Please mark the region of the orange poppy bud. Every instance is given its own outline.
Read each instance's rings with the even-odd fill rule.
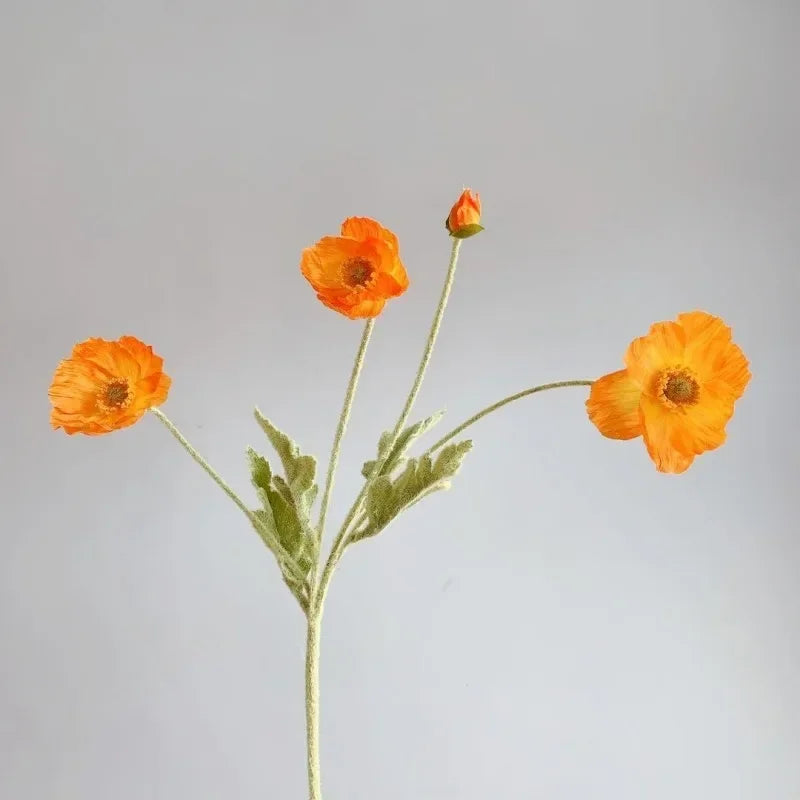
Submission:
[[[480,225],[481,207],[480,200],[478,192],[474,193],[467,187],[452,208],[444,224],[452,237],[463,239],[474,235],[485,229]]]

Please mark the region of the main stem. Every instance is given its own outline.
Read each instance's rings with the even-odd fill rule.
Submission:
[[[309,800],[322,800],[319,748],[320,739],[319,722],[319,656],[322,613],[321,609],[315,609],[313,597],[309,611],[307,633],[305,674],[307,750],[307,763],[309,790]]]
[[[308,611],[305,676],[307,751],[307,765],[310,800],[321,800],[321,774],[319,750],[320,734],[319,695],[319,667],[322,606],[314,586],[317,566],[315,562],[310,575],[311,593]],[[324,533],[324,528],[331,497],[343,439],[351,412],[358,382],[363,366],[367,348],[374,326],[374,318],[367,321],[355,359],[333,442],[321,504],[320,516],[317,527],[317,534],[321,545]]]
[[[307,745],[307,759],[309,790],[309,800],[322,800],[321,787],[319,745],[319,663],[321,624],[326,596],[331,577],[346,544],[348,530],[358,512],[373,480],[368,478],[350,510],[335,540],[319,580],[312,590],[308,613],[305,673]],[[421,360],[413,384],[382,459],[377,460],[372,476],[377,475],[392,447],[405,426],[421,387],[431,357],[454,280],[461,240],[454,239],[446,278]],[[326,516],[342,439],[350,412],[356,385],[372,327],[371,323],[367,323],[353,370],[334,442],[318,527],[321,539]]]

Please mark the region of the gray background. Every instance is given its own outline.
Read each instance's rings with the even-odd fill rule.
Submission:
[[[583,389],[530,398],[475,428],[476,446],[451,492],[426,500],[383,536],[349,551],[331,589],[323,641],[323,778],[330,800],[545,798],[785,800],[800,797],[796,746],[800,729],[797,497],[798,315],[798,3],[623,0],[473,4],[411,2],[107,2],[4,0],[0,28],[0,348],[3,366],[0,437],[0,796],[17,800],[299,798],[306,796],[302,696],[303,621],[267,553],[238,512],[152,418],[113,437],[69,437],[49,431],[47,389],[53,368],[78,339],[132,333],[157,346],[175,382],[165,410],[232,483],[249,494],[244,448],[264,444],[250,413],[255,403],[324,462],[361,327],[321,307],[298,272],[299,251],[352,214],[372,215],[397,231],[413,285],[378,322],[345,448],[331,521],[340,521],[380,431],[395,419],[417,363],[449,255],[442,219],[465,182],[482,192],[486,233],[465,244],[458,281],[416,416],[446,407],[451,424],[507,393],[547,380],[595,376],[619,368],[625,345],[652,322],[698,307],[723,315],[751,359],[754,378],[729,427],[729,443],[680,477],[657,475],[640,443],[602,439],[585,418]]]

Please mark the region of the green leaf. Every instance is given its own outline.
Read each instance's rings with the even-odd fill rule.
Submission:
[[[433,465],[433,473],[449,477],[453,477],[459,470],[467,453],[471,450],[473,445],[472,440],[464,440],[464,441],[448,445],[442,448]]]
[[[255,527],[264,542],[272,551],[275,555],[284,580],[299,603],[304,612],[308,611],[310,595],[310,590],[307,578],[308,570],[303,567],[304,559],[290,557],[279,543],[275,544],[278,537],[278,532],[275,519],[264,491],[259,489],[259,496],[264,504],[264,508],[253,513],[259,525]]]
[[[439,411],[434,414],[404,429],[398,437],[380,470],[380,475],[388,475],[404,463],[404,456],[414,441],[425,433],[437,423],[444,415],[444,411]],[[374,470],[376,463],[386,456],[392,434],[392,430],[382,433],[379,440],[377,460],[371,460],[364,463],[361,470],[362,476],[368,479]]]
[[[314,482],[316,470],[316,461],[312,456],[301,454],[298,445],[271,423],[259,410],[255,409],[255,417],[258,423],[267,436],[280,458],[288,485],[297,504],[303,507],[307,514],[316,497],[318,489]]]
[[[408,459],[402,472],[394,479],[387,475],[379,475],[373,482],[367,494],[366,505],[367,520],[361,528],[356,531],[353,537],[354,541],[374,536],[382,530],[398,515],[431,493],[448,489],[451,484],[451,480],[459,470],[466,455],[472,447],[472,440],[465,441],[444,446],[434,461],[429,455]]]
[[[385,476],[380,476],[375,480],[368,493],[366,500],[366,508],[370,521],[375,525],[385,525],[388,521],[388,517],[387,513],[392,504],[392,496],[393,488],[391,480]]]
[[[272,473],[269,464],[265,458],[257,453],[252,448],[248,448],[247,452],[250,463],[251,477],[252,481],[256,488],[269,489],[272,479]]]
[[[318,492],[318,487],[315,482],[316,462],[312,456],[302,454],[296,444],[285,434],[278,429],[256,409],[255,417],[279,456],[286,477],[274,473],[266,459],[250,447],[247,452],[250,464],[251,477],[262,505],[261,509],[255,512],[255,517],[262,529],[259,533],[275,556],[285,581],[304,610],[308,610],[310,591],[309,578],[311,570],[318,558],[319,546],[318,535],[310,520],[310,513]]]

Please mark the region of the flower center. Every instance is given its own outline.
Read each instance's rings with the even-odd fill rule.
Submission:
[[[106,384],[98,399],[99,404],[105,411],[119,410],[130,404],[132,397],[127,379],[114,379]]]
[[[362,257],[353,257],[344,262],[341,269],[341,276],[345,285],[351,288],[361,288],[366,286],[372,281],[375,271],[375,269],[370,261]]]
[[[668,369],[660,376],[658,394],[672,407],[692,405],[697,402],[699,391],[699,385],[697,379],[691,371],[685,368]]]

